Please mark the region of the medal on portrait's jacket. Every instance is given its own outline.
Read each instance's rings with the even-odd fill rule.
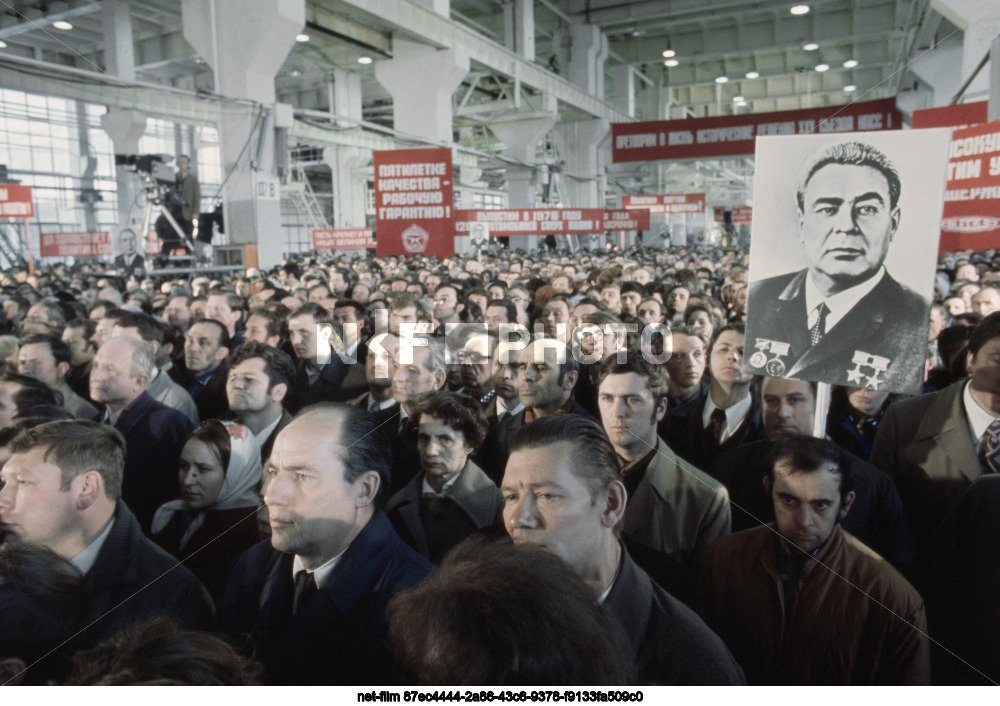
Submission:
[[[879,376],[887,371],[892,359],[886,357],[874,355],[860,350],[856,350],[852,359],[855,368],[846,370],[848,382],[871,390],[877,391],[879,387],[885,380]],[[870,369],[871,373],[866,372]]]
[[[755,345],[756,351],[749,360],[751,366],[755,368],[764,368],[768,375],[779,378],[786,370],[786,363],[781,359],[789,354],[790,344],[768,339],[757,338]],[[774,357],[768,357],[769,352]]]

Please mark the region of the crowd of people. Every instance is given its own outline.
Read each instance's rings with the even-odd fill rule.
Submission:
[[[748,257],[739,248],[649,246],[627,251],[502,250],[448,258],[295,256],[269,271],[154,278],[89,262],[9,270],[0,277],[0,683],[49,684],[633,685],[992,684],[1000,679],[1000,254],[992,251],[943,254],[939,260],[921,394],[911,398],[882,389],[834,388],[829,395],[815,382],[745,372]]]

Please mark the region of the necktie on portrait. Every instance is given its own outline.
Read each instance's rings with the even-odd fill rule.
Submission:
[[[306,604],[311,596],[316,593],[318,589],[313,572],[303,570],[298,572],[295,576],[295,588],[293,602],[293,615],[297,614],[300,608]]]
[[[816,321],[809,330],[810,340],[810,345],[815,346],[825,333],[826,318],[829,310],[825,302],[821,302],[815,309],[817,313]]]
[[[1000,419],[995,419],[987,428],[981,454],[981,464],[984,473],[1000,473]]]

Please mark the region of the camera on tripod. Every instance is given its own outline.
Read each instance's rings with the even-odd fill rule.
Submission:
[[[183,202],[175,192],[176,183],[174,170],[167,163],[172,158],[168,155],[119,155],[115,154],[115,163],[126,170],[136,172],[139,177],[146,192],[147,198],[155,204],[163,204],[170,208],[176,205],[184,206]]]

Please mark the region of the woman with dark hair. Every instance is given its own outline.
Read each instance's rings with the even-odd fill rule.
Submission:
[[[181,497],[162,505],[155,514],[152,525],[152,539],[188,567],[216,598],[221,594],[229,567],[239,554],[260,540],[255,517],[261,502],[258,489],[262,474],[259,445],[248,428],[237,423],[207,420],[195,428],[182,450],[178,474]]]

